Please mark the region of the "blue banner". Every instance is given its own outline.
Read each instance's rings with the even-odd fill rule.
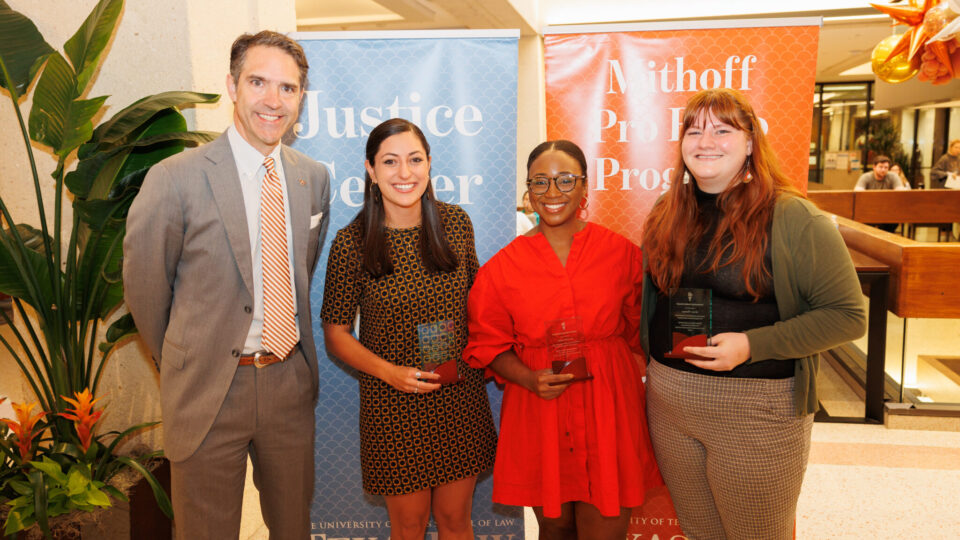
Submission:
[[[516,130],[518,31],[422,32],[407,32],[295,34],[306,51],[311,70],[293,146],[326,165],[331,174],[332,201],[330,227],[311,290],[314,334],[318,336],[320,367],[320,395],[316,410],[316,487],[311,514],[313,539],[356,538],[387,540],[389,533],[388,515],[382,499],[363,493],[358,432],[359,395],[352,368],[329,360],[323,345],[320,313],[328,248],[336,231],[352,221],[362,205],[364,180],[364,149],[368,133],[383,120],[401,116],[420,126],[431,145],[433,185],[438,199],[464,207],[473,221],[478,255],[481,265],[515,236]],[[510,540],[523,538],[522,509],[495,505],[491,502],[492,480],[488,472],[480,477],[474,499],[473,522],[476,538]],[[487,387],[495,419],[499,418],[500,392],[491,384]],[[436,538],[436,527],[431,521],[427,538]]]

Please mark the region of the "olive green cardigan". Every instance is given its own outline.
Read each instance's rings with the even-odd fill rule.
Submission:
[[[864,300],[856,273],[845,244],[834,223],[810,202],[800,197],[784,196],[775,206],[770,240],[774,291],[781,320],[775,324],[746,331],[750,346],[751,356],[747,363],[770,359],[799,359],[795,364],[795,388],[794,401],[798,415],[811,414],[819,409],[816,382],[820,352],[862,336],[867,328]],[[649,351],[649,324],[655,308],[657,294],[650,277],[645,275],[642,300],[641,339],[644,350]]]

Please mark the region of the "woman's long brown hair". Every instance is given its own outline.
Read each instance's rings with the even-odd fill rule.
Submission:
[[[379,188],[366,172],[363,207],[355,219],[359,221],[363,238],[363,266],[375,279],[394,272],[391,251],[385,229],[385,209]],[[449,242],[428,173],[428,184],[421,198],[421,225],[419,251],[424,265],[429,272],[448,272],[457,268],[459,263],[457,256]],[[372,130],[367,140],[365,152],[367,162],[373,164],[382,143],[391,136],[406,132],[412,132],[422,144],[426,156],[430,157],[430,146],[420,128],[411,122],[401,118],[394,118],[383,122]]]
[[[743,169],[719,195],[717,200],[722,216],[710,245],[703,272],[710,273],[723,266],[743,261],[743,277],[746,292],[756,300],[768,291],[764,285],[770,282],[770,272],[764,266],[763,261],[769,240],[769,228],[776,200],[783,196],[802,196],[781,170],[751,106],[740,92],[729,89],[713,89],[699,92],[688,101],[683,118],[682,134],[699,122],[707,122],[709,112],[719,121],[745,132],[752,143],[752,154],[747,157]],[[686,170],[681,151],[671,177],[671,187],[650,212],[645,223],[643,243],[644,254],[652,280],[661,291],[670,291],[679,287],[684,268],[687,250],[698,243],[704,233],[704,225],[699,221],[694,181],[684,185],[682,179]],[[752,180],[746,181],[748,173],[752,175]]]

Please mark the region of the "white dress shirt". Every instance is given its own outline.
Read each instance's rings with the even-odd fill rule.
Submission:
[[[263,164],[266,157],[250,145],[241,135],[232,124],[226,131],[238,171],[244,203],[250,243],[254,288],[253,318],[243,349],[244,354],[250,354],[264,350],[261,343],[262,337],[264,310],[260,226],[260,194],[266,170]],[[287,189],[280,152],[280,143],[268,155],[274,158],[276,172],[283,190],[284,210],[286,225],[287,247],[291,285],[295,314],[297,305],[292,252],[293,237]],[[299,317],[296,316],[297,331],[299,335]]]

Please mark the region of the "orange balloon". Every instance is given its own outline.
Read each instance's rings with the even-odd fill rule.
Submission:
[[[873,71],[879,79],[891,83],[899,83],[910,79],[918,73],[920,64],[918,56],[911,60],[907,51],[901,52],[891,57],[887,58],[899,40],[900,35],[891,35],[879,42],[873,50],[871,57]]]

